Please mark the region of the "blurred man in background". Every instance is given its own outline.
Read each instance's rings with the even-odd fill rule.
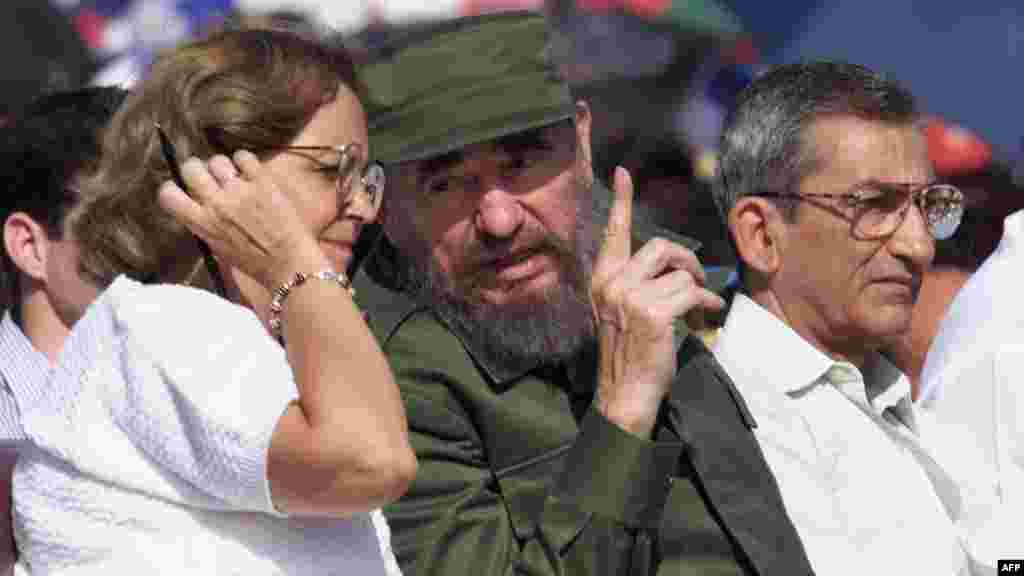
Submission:
[[[635,143],[635,151],[627,155],[624,164],[634,176],[634,182],[637,193],[638,209],[645,210],[648,218],[665,228],[692,237],[701,243],[699,254],[702,263],[709,267],[734,266],[735,259],[729,244],[726,230],[721,221],[711,193],[711,183],[699,177],[694,168],[693,154],[686,144],[673,137],[663,137],[649,144]]]
[[[887,355],[911,380],[915,399],[926,404],[934,397],[936,390],[924,388],[922,378],[926,356],[950,305],[962,287],[996,249],[1003,232],[1003,221],[1009,214],[1024,207],[1024,191],[1014,181],[1008,168],[996,162],[991,162],[979,169],[939,176],[944,181],[954,185],[963,191],[965,198],[965,209],[963,219],[955,235],[949,239],[937,241],[932,265],[923,277],[919,297],[914,309],[911,329],[887,350]]]
[[[990,510],[966,510],[977,530],[984,535],[990,556],[1002,558],[1017,557],[1024,553],[1024,542],[1016,525],[1024,512],[1024,389],[1020,383],[1024,368],[1024,306],[1020,297],[1024,268],[1024,188],[1010,177],[1009,171],[996,165],[963,178],[965,187],[974,190],[981,204],[969,221],[976,238],[967,241],[968,264],[974,264],[978,257],[988,256],[951,300],[944,316],[935,320],[936,328],[922,368],[919,406],[945,425],[958,430],[957,440],[981,460],[973,470],[982,486],[991,487],[997,498]],[[1001,234],[996,246],[993,235]]]
[[[67,217],[79,201],[75,183],[94,163],[99,153],[99,133],[127,94],[119,88],[89,88],[43,97],[16,114],[0,133],[0,219],[3,224],[2,291],[5,310],[0,326],[0,443],[4,444],[0,470],[0,545],[5,570],[11,570],[15,556],[10,521],[10,481],[19,443],[26,441],[9,383],[14,382],[43,387],[50,369],[81,309],[96,296],[96,289],[78,276],[78,247],[70,235]]]

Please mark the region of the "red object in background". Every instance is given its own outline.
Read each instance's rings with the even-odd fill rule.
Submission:
[[[576,6],[581,12],[596,13],[609,12],[621,6],[626,12],[645,18],[654,18],[666,13],[673,0],[576,0]]]
[[[672,0],[625,0],[624,3],[628,10],[636,15],[647,18],[654,18],[665,13],[671,4]]]
[[[537,10],[543,7],[545,0],[463,0],[460,10],[460,14],[464,16],[469,16],[482,14],[492,12],[514,10]]]
[[[605,12],[609,12],[618,5],[622,4],[622,0],[577,0],[576,5],[579,10],[583,12],[594,12],[598,13]]]
[[[963,174],[978,170],[986,166],[992,159],[992,147],[973,132],[962,126],[948,123],[938,118],[931,118],[926,122],[925,133],[929,154],[937,174],[944,176]]]
[[[99,50],[103,44],[103,36],[106,25],[106,20],[94,11],[89,9],[81,9],[74,17],[74,26],[83,41],[93,50]]]
[[[757,48],[751,36],[740,36],[735,43],[730,46],[724,47],[720,57],[724,65],[753,65],[758,61],[759,57]]]

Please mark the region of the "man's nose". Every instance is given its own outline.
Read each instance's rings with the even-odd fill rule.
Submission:
[[[890,250],[893,255],[912,262],[920,271],[928,267],[933,259],[935,250],[935,241],[928,227],[924,214],[915,201],[907,207],[904,219],[890,240]]]
[[[524,221],[523,208],[516,197],[499,186],[492,186],[480,197],[475,217],[475,224],[477,228],[483,235],[498,239],[512,238],[521,227]]]
[[[375,202],[371,192],[361,187],[352,190],[347,197],[343,206],[343,215],[350,217],[369,223],[376,219],[378,212],[378,206]]]

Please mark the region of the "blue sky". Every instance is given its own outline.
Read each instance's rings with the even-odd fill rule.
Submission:
[[[970,127],[998,147],[1001,154],[1021,159],[1024,155],[1024,115],[1021,110],[1024,100],[1024,4],[1018,0],[982,0],[939,2],[932,0],[794,0],[788,1],[722,0],[733,8],[756,37],[765,62],[775,63],[813,57],[833,57],[860,63],[887,73],[908,84],[929,111]]]

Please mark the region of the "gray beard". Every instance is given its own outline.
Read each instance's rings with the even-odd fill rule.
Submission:
[[[559,267],[559,280],[538,296],[500,305],[476,301],[467,296],[467,291],[438,269],[431,258],[424,259],[429,263],[426,270],[413,266],[412,290],[422,301],[430,303],[464,341],[473,343],[474,350],[483,362],[514,372],[524,371],[544,363],[554,363],[567,359],[595,340],[595,331],[588,291],[589,283],[603,228],[607,220],[607,209],[589,186],[577,181],[577,186],[587,186],[580,193],[577,208],[577,226],[570,246],[562,245],[556,256]]]

